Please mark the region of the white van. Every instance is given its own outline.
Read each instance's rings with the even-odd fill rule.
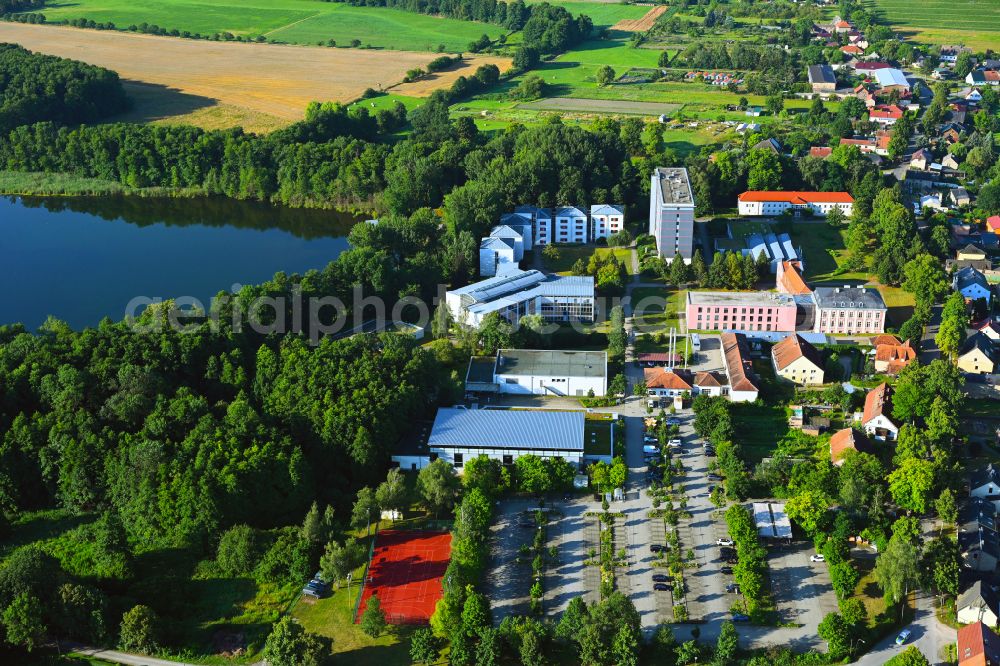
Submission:
[[[693,333],[690,335],[690,339],[691,347],[693,352],[700,352],[701,348],[700,335]]]

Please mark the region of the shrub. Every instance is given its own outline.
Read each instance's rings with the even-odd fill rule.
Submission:
[[[236,525],[225,532],[220,540],[216,560],[222,572],[230,576],[240,576],[249,575],[253,570],[258,560],[258,542],[255,530],[247,525]]]

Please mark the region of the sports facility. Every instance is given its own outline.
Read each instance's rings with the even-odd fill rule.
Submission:
[[[428,622],[442,593],[442,578],[449,563],[451,544],[451,533],[438,531],[423,531],[385,530],[378,533],[373,554],[356,620],[359,621],[372,595],[377,595],[387,621],[391,624],[423,624]]]

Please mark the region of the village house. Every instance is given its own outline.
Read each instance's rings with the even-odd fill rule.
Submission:
[[[832,147],[811,147],[810,150],[809,156],[813,158],[822,159],[827,159],[832,153]]]
[[[980,579],[970,585],[959,597],[956,604],[957,618],[958,622],[964,624],[979,622],[992,626],[996,626],[1000,615],[1000,606],[997,595],[989,586],[984,584]]]
[[[876,372],[896,376],[904,367],[917,358],[916,350],[911,345],[909,341],[901,342],[896,336],[885,334],[874,337],[873,342],[875,354],[874,365]]]
[[[959,515],[958,526],[958,545],[964,568],[974,571],[990,573],[994,572],[1000,559],[1000,538],[996,531],[996,508],[994,504],[981,498],[973,498],[970,502],[963,506]]]
[[[960,292],[967,302],[983,299],[989,303],[991,298],[991,291],[990,286],[984,274],[972,267],[966,267],[959,270],[953,275],[952,282],[953,290]]]
[[[970,476],[969,485],[971,499],[979,498],[993,503],[995,507],[1000,508],[1000,466],[990,463],[973,471]]]
[[[883,383],[867,393],[865,401],[861,424],[867,434],[877,440],[882,441],[896,440],[898,433],[899,427],[892,418],[892,399],[893,389],[887,383]]]
[[[904,111],[896,105],[884,105],[876,107],[869,112],[869,117],[870,121],[886,127],[892,126],[903,117]]]
[[[776,376],[799,385],[818,385],[824,383],[824,371],[821,356],[814,346],[800,336],[794,333],[787,336],[772,347],[771,354],[772,362]]]
[[[876,450],[866,435],[861,431],[850,428],[845,428],[833,434],[830,440],[830,448],[831,462],[836,466],[843,466],[846,457],[850,451],[874,455]]]
[[[957,634],[957,648],[958,666],[1000,666],[1000,639],[994,631],[982,621],[978,621],[959,628]]]
[[[808,67],[808,78],[813,93],[831,93],[836,91],[837,85],[836,75],[831,67],[825,64],[813,65]]]
[[[758,398],[759,392],[758,379],[753,370],[746,338],[743,334],[728,332],[721,335],[721,340],[724,364],[729,387],[729,397],[732,402],[753,402]]]
[[[971,71],[966,77],[965,80],[969,85],[976,86],[988,85],[993,86],[1000,86],[1000,71],[991,69],[979,69]]]
[[[997,368],[997,345],[985,333],[977,332],[965,341],[959,352],[956,364],[959,369],[968,374],[994,374]]]
[[[914,152],[910,159],[909,166],[910,169],[926,170],[928,165],[932,160],[929,149],[921,148]]]

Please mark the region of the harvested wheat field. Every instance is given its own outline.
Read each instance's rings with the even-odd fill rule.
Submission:
[[[622,20],[613,25],[612,29],[621,31],[632,32],[644,32],[652,28],[657,18],[667,11],[668,7],[664,5],[660,5],[651,9],[639,19],[627,20]]]
[[[55,26],[0,23],[0,42],[14,42],[34,51],[80,60],[119,72],[136,104],[125,120],[160,122],[187,122],[208,128],[243,126],[251,130],[266,131],[301,119],[310,101],[348,101],[358,98],[366,88],[388,88],[401,81],[408,69],[426,66],[436,55],[428,53],[215,42]],[[498,59],[467,57],[463,64],[422,83],[407,84],[406,94],[429,94],[433,89],[449,86],[460,74],[471,75],[480,64]]]

